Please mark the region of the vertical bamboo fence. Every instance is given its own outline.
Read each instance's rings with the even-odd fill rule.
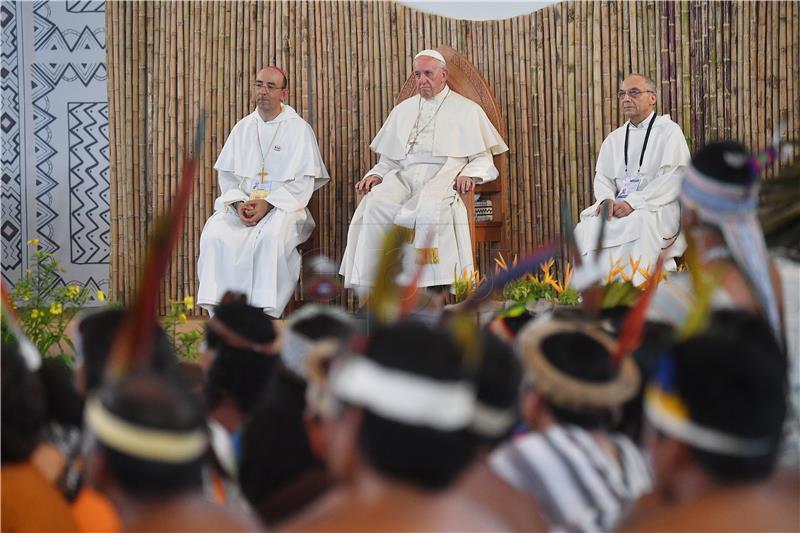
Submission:
[[[736,138],[753,147],[766,145],[779,123],[787,123],[789,138],[800,139],[800,2],[562,2],[529,15],[501,21],[473,22],[432,16],[389,2],[107,2],[106,7],[109,80],[112,244],[111,283],[115,298],[129,302],[139,276],[145,241],[156,216],[168,209],[175,193],[182,151],[189,146],[198,109],[206,108],[209,118],[202,163],[184,233],[161,289],[162,302],[197,293],[196,268],[200,233],[218,192],[213,163],[234,123],[254,109],[250,86],[258,67],[276,63],[290,74],[289,102],[313,127],[333,181],[314,195],[319,212],[313,247],[340,260],[355,203],[354,184],[377,159],[368,148],[409,72],[413,55],[421,49],[448,43],[472,60],[493,89],[504,115],[510,154],[508,175],[503,176],[507,214],[504,250],[519,254],[559,233],[561,200],[568,199],[575,213],[591,201],[594,162],[604,137],[623,121],[615,94],[622,77],[636,71],[652,77],[660,88],[658,108],[680,124],[692,149],[717,138]],[[485,267],[494,251],[484,248],[478,251]]]

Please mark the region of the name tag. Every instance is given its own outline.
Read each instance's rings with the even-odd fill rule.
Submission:
[[[637,173],[636,175],[632,175],[627,176],[622,188],[615,198],[618,200],[623,199],[627,197],[630,193],[637,191],[641,180],[641,176]]]

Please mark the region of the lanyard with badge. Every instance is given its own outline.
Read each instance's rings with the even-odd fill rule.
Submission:
[[[640,155],[637,171],[634,175],[629,174],[628,163],[628,154],[629,134],[630,122],[627,123],[626,130],[624,148],[625,180],[621,191],[617,194],[616,199],[619,200],[626,198],[629,194],[638,190],[641,180],[641,169],[649,138],[656,116],[655,112],[648,125]]]

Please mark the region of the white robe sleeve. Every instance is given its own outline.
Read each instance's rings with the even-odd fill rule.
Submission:
[[[291,212],[304,209],[308,204],[314,190],[315,180],[314,176],[303,175],[302,177],[282,183],[280,187],[270,192],[267,198],[267,202],[277,208],[287,212]]]
[[[480,184],[491,181],[497,178],[499,173],[493,162],[493,158],[489,150],[485,151],[468,157],[468,162],[461,171],[459,175],[471,177],[476,184]]]
[[[650,211],[656,211],[660,208],[675,201],[680,193],[682,175],[689,158],[688,148],[682,134],[673,134],[672,138],[666,144],[657,174],[645,187],[630,194],[624,199],[632,208]]]
[[[214,205],[215,211],[221,211],[226,209],[233,203],[241,201],[246,201],[248,198],[247,194],[240,189],[241,179],[232,172],[219,170],[218,173],[219,185],[222,193],[215,201]]]
[[[401,169],[401,164],[385,155],[381,155],[378,163],[367,172],[364,177],[371,175],[376,175],[382,178],[389,172],[393,170],[397,170]]]

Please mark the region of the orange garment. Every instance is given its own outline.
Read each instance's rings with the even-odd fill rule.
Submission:
[[[72,505],[72,513],[78,527],[81,532],[92,532],[115,533],[122,531],[122,526],[118,515],[115,509],[109,500],[103,495],[90,487],[83,487]]]
[[[0,466],[0,507],[3,532],[72,532],[78,530],[66,500],[30,461],[19,463],[7,463]]]

